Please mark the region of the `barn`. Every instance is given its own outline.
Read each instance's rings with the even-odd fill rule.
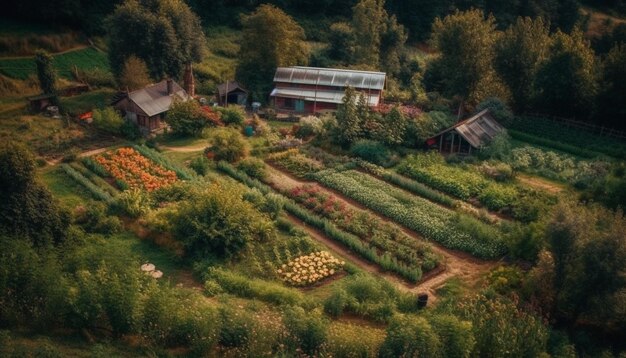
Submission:
[[[471,117],[465,120],[461,121],[430,138],[426,142],[427,147],[431,149],[437,149],[443,154],[471,154],[473,150],[479,149],[490,143],[493,138],[506,130],[494,118],[487,108]]]
[[[144,134],[158,131],[164,127],[163,121],[167,112],[174,101],[186,101],[192,99],[185,90],[173,80],[168,79],[142,89],[126,93],[114,102],[113,106],[123,114],[127,120],[131,121],[137,124]]]
[[[370,107],[378,107],[383,101],[383,92],[386,81],[386,73],[377,72],[294,66],[292,67],[279,67],[276,71],[274,78],[274,88],[270,95],[274,108],[280,112],[304,114],[331,111],[335,111],[342,102],[346,88],[351,86],[364,95]]]

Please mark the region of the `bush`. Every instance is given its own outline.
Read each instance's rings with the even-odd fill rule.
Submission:
[[[475,114],[485,109],[489,109],[490,112],[496,120],[500,123],[505,125],[509,123],[513,120],[513,113],[503,101],[498,98],[492,97],[486,99],[476,106]]]
[[[391,323],[387,329],[387,335],[380,350],[379,357],[386,357],[413,356],[435,357],[442,356],[443,346],[438,336],[425,318],[421,317],[397,317]]]
[[[131,121],[127,120],[126,119],[120,128],[120,134],[125,138],[129,140],[136,140],[140,138],[141,138],[141,132],[139,126],[135,123]]]
[[[284,324],[289,332],[289,339],[293,348],[298,347],[306,354],[310,356],[315,356],[319,353],[322,346],[327,340],[328,330],[328,321],[318,311],[306,312],[301,307],[289,307],[285,309],[283,317]]]
[[[143,191],[139,189],[135,188],[126,190],[120,194],[116,197],[115,202],[116,207],[124,213],[131,217],[136,218],[145,214],[149,211],[151,205],[149,196]]]
[[[260,159],[252,157],[250,157],[240,161],[237,165],[237,169],[247,174],[248,176],[262,180],[264,180],[267,175],[266,167],[264,162]]]
[[[299,138],[306,138],[310,137],[314,135],[322,134],[324,131],[324,124],[320,118],[313,116],[307,116],[300,119],[298,125],[298,129],[295,134]]]
[[[209,140],[209,145],[208,152],[213,154],[214,159],[218,161],[224,160],[228,162],[236,162],[246,157],[249,152],[249,147],[248,143],[236,129],[230,128],[217,128],[210,133]]]
[[[212,184],[181,205],[177,216],[173,219],[174,237],[184,245],[188,255],[193,255],[198,257],[215,255],[222,256],[233,256],[248,245],[250,241],[255,240],[265,241],[275,234],[273,224],[249,203],[243,200],[241,190],[237,187],[231,185],[227,186],[216,184]]]
[[[241,107],[235,105],[231,105],[225,108],[221,107],[216,109],[221,115],[221,120],[224,124],[228,125],[237,126],[242,126],[245,120],[245,113]]]
[[[93,109],[93,122],[96,127],[109,133],[117,135],[121,133],[122,126],[123,126],[125,121],[117,111],[114,107],[106,107],[103,109]]]
[[[193,169],[196,173],[196,174],[204,176],[208,171],[210,167],[210,161],[206,158],[207,157],[203,155],[198,157],[197,157],[192,160],[191,161],[189,165],[191,169]]]
[[[352,145],[350,149],[351,153],[363,159],[373,163],[384,167],[388,167],[393,165],[392,158],[393,160],[392,152],[380,142],[364,139],[366,140],[360,140],[356,142]]]
[[[167,113],[165,120],[172,130],[176,133],[183,136],[200,136],[203,130],[210,122],[207,112],[203,110],[198,102],[194,100],[187,101],[175,101]]]
[[[104,205],[97,203],[92,203],[87,208],[81,207],[77,208],[75,221],[83,227],[86,232],[106,234],[113,234],[121,231],[122,227],[122,224],[118,217],[114,216],[108,216],[106,213],[106,208]]]

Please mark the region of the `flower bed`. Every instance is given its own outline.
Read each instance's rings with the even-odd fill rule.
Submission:
[[[321,251],[301,256],[283,265],[277,272],[283,281],[294,286],[305,286],[313,284],[333,275],[340,271],[345,263],[339,260],[326,251]]]
[[[129,188],[137,188],[148,191],[152,191],[171,184],[177,180],[177,176],[175,172],[168,170],[144,157],[132,148],[121,148],[116,150],[95,156],[94,161],[104,168],[109,175],[115,179],[118,186],[123,190],[125,185]]]
[[[355,171],[336,172],[330,169],[316,173],[315,179],[324,185],[334,189],[370,208],[423,235],[427,238],[434,240],[449,248],[465,251],[482,258],[496,258],[504,254],[505,248],[501,233],[498,229],[487,225],[469,217],[463,217],[463,223],[471,223],[476,230],[471,231],[481,234],[470,235],[465,228],[459,225],[458,214],[451,210],[445,209],[425,199],[410,195],[384,182],[362,173]]]
[[[355,235],[365,242],[390,255],[391,261],[395,260],[409,267],[420,267],[422,271],[429,271],[437,266],[439,259],[432,251],[430,247],[406,235],[396,226],[385,222],[364,211],[356,210],[347,207],[345,203],[339,200],[334,196],[325,193],[318,188],[310,185],[305,185],[291,190],[285,193],[297,202],[314,212],[331,220],[342,229]]]

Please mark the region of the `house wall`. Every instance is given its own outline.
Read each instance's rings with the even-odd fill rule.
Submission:
[[[304,110],[298,113],[314,113],[322,111],[330,111],[337,110],[338,105],[334,103],[329,103],[317,101],[304,101]],[[282,97],[274,97],[274,105],[276,109],[282,111],[297,112],[295,109],[295,103],[296,99],[291,99],[294,105],[293,107],[288,107],[286,103],[290,100]]]

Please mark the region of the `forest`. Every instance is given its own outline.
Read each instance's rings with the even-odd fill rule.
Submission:
[[[0,356],[15,357],[624,357],[626,352],[626,112],[626,5],[623,0],[584,1],[572,0],[315,0],[115,0],[25,0],[6,4],[0,20]],[[291,66],[385,76],[380,103],[372,105],[371,94],[346,85],[334,111],[281,110],[272,95],[277,69]],[[142,121],[121,102],[156,94],[162,87],[168,108]],[[474,145],[459,128],[475,121],[499,128]],[[244,87],[248,98],[241,103],[222,103],[219,86],[226,83]]]

